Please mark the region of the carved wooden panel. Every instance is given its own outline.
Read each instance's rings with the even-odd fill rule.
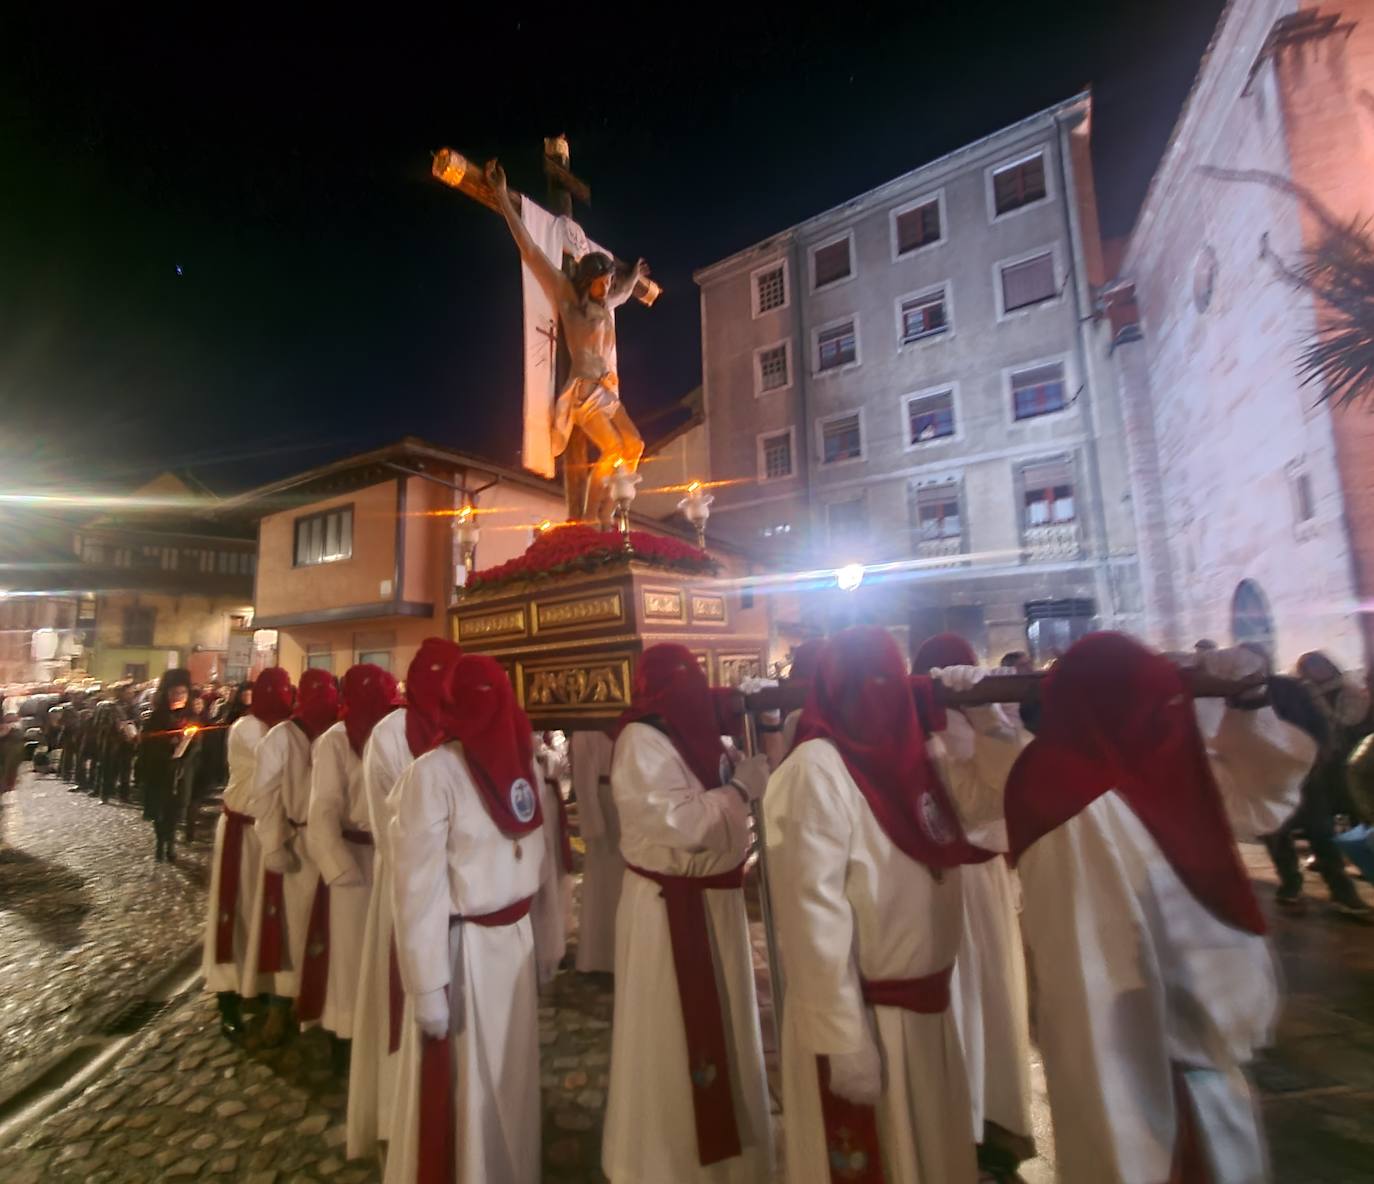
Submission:
[[[646,621],[682,623],[687,621],[682,589],[646,587],[642,589],[643,614]]]
[[[620,590],[566,598],[550,601],[535,601],[533,608],[535,633],[578,628],[608,622],[621,622],[624,616],[623,605]]]
[[[744,677],[762,677],[764,672],[762,661],[759,652],[747,653],[721,653],[717,655],[718,685],[729,686],[737,686]]]
[[[584,656],[579,658],[516,663],[519,679],[517,686],[524,709],[536,718],[541,711],[580,712],[614,715],[629,705],[631,687],[629,657],[606,658]]]
[[[459,643],[471,640],[487,640],[499,637],[516,636],[523,636],[525,632],[525,613],[522,607],[479,615],[458,618]]]
[[[725,600],[724,596],[695,593],[691,596],[691,618],[694,623],[709,625],[725,625],[727,621]]]

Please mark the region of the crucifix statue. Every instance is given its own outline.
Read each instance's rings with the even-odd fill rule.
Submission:
[[[659,294],[642,259],[628,268],[591,243],[571,216],[572,197],[589,200],[587,188],[569,172],[567,142],[561,137],[545,141],[545,166],[556,216],[508,189],[504,169],[493,160],[478,174],[464,158],[446,148],[435,155],[434,175],[503,214],[524,263],[526,332],[524,466],[552,477],[555,458],[562,456],[569,520],[610,522],[612,503],[608,478],[617,468],[635,470],[643,453],[644,443],[621,401],[616,361],[614,310],[634,296],[648,306]],[[588,463],[587,442],[599,452],[594,466]]]

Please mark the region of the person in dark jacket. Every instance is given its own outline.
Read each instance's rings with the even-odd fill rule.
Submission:
[[[163,675],[153,702],[152,710],[143,724],[138,757],[139,774],[144,796],[144,813],[153,820],[156,839],[156,860],[175,862],[174,846],[175,828],[184,808],[185,780],[183,774],[184,756],[178,760],[177,753],[192,722],[189,709],[191,678],[188,670],[173,668]]]

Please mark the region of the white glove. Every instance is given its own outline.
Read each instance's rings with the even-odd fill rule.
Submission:
[[[1241,647],[1205,651],[1201,656],[1201,667],[1208,674],[1218,679],[1230,681],[1240,681],[1265,673],[1267,666],[1265,660],[1259,655],[1251,650]]]
[[[866,1038],[862,1046],[854,1052],[829,1055],[830,1081],[829,1088],[833,1094],[856,1105],[874,1105],[882,1094],[882,1062],[880,1052],[871,1038]]]
[[[760,800],[764,794],[770,774],[768,759],[765,755],[759,754],[742,760],[735,766],[731,779],[730,784],[743,792],[751,803]]]
[[[940,682],[951,691],[958,692],[969,690],[990,674],[987,669],[977,666],[960,665],[931,669],[930,676]]]
[[[273,851],[263,853],[263,866],[269,872],[277,874],[284,874],[292,870],[294,861],[291,853],[288,847],[283,846]]]
[[[414,996],[411,1000],[414,1017],[425,1036],[434,1039],[442,1039],[450,1034],[450,1015],[447,989],[442,987]]]
[[[350,862],[346,868],[333,880],[329,882],[329,887],[347,888],[364,886],[366,882],[356,863]]]

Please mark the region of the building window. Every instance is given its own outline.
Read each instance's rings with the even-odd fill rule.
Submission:
[[[154,643],[156,612],[155,607],[134,606],[123,609],[122,645],[126,647],[151,647]]]
[[[922,542],[934,542],[961,537],[962,529],[959,507],[958,485],[951,483],[919,487],[915,492],[915,505],[918,540]]]
[[[1008,313],[1053,299],[1058,295],[1053,255],[1050,251],[1017,263],[1000,265],[1003,312]]]
[[[786,307],[788,302],[785,265],[779,264],[773,267],[754,273],[754,302],[755,316]]]
[[[867,534],[868,524],[866,501],[862,495],[848,500],[830,503],[827,507],[827,522],[830,542],[833,546],[863,540]]]
[[[907,344],[945,332],[948,326],[945,295],[942,291],[904,300],[900,306],[902,343]]]
[[[936,197],[913,207],[897,212],[894,216],[897,256],[903,255],[939,241],[941,237],[940,203]]]
[[[1070,461],[1066,459],[1033,464],[1021,469],[1025,528],[1033,528],[1071,523],[1076,520],[1076,507]]]
[[[853,319],[820,331],[817,336],[817,369],[822,372],[836,369],[854,363],[857,359],[857,339]]]
[[[392,667],[392,651],[388,649],[381,649],[377,650],[359,650],[358,655],[358,664],[369,664],[377,666],[386,671],[390,672]]]
[[[1315,504],[1310,475],[1304,471],[1294,473],[1293,482],[1293,489],[1296,519],[1298,523],[1310,521],[1315,515]]]
[[[307,645],[306,664],[306,669],[321,669],[333,673],[333,651],[329,644],[312,644]]]
[[[994,171],[992,175],[995,212],[999,216],[1031,204],[1046,197],[1046,179],[1043,154],[1037,152],[1035,156]]]
[[[847,235],[835,241],[814,249],[812,256],[813,278],[813,289],[819,289],[849,277],[852,273],[850,237]]]
[[[302,566],[323,564],[348,559],[352,554],[353,507],[347,506],[321,513],[300,518],[295,521],[295,566]]]
[[[1029,419],[1063,410],[1066,406],[1066,389],[1063,363],[1052,363],[1012,373],[1011,384],[1014,418],[1019,421]]]
[[[1238,584],[1233,595],[1232,612],[1232,628],[1233,642],[1238,645],[1249,643],[1259,645],[1272,658],[1275,640],[1275,628],[1268,600],[1260,585],[1255,580],[1246,578]]]
[[[943,438],[952,437],[955,433],[955,415],[952,389],[941,392],[908,398],[906,406],[907,411],[908,445],[915,445]]]
[[[790,384],[790,349],[788,343],[785,342],[756,352],[756,388],[759,393],[765,393],[785,388]]]
[[[858,411],[823,421],[821,428],[821,445],[822,463],[829,464],[862,458],[862,438],[860,416]]]
[[[790,428],[783,431],[759,436],[759,467],[761,479],[766,481],[782,479],[793,475],[793,434]]]

